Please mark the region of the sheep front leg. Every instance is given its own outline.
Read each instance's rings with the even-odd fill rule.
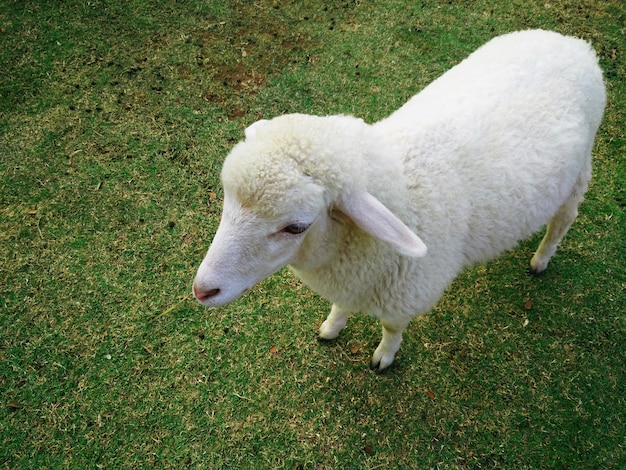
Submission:
[[[407,325],[408,324],[394,324],[386,322],[382,322],[382,340],[372,356],[370,367],[377,372],[382,372],[386,369],[393,363],[396,352],[399,350],[402,339],[402,334]]]
[[[335,339],[339,334],[341,330],[345,327],[350,312],[342,308],[336,304],[333,304],[330,313],[327,318],[320,327],[319,332],[319,339],[330,340]]]

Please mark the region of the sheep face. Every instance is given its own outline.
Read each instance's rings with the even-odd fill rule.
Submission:
[[[287,264],[310,265],[323,262],[332,254],[326,245],[324,253],[319,253],[311,246],[310,239],[322,239],[330,232],[328,212],[323,189],[302,175],[294,184],[293,179],[279,189],[280,184],[276,181],[258,186],[260,192],[254,198],[249,189],[245,191],[238,188],[230,188],[225,179],[225,198],[222,219],[210,248],[197,273],[193,288],[194,295],[203,305],[213,307],[225,304],[237,298],[265,278],[271,275]],[[273,198],[270,205],[267,200],[271,192]]]
[[[346,240],[355,239],[363,231],[395,248],[397,252],[406,256],[420,257],[425,255],[426,248],[422,241],[382,203],[366,190],[367,166],[362,158],[365,152],[361,133],[369,128],[360,120],[344,116],[321,118],[293,115],[258,124],[247,130],[245,141],[235,146],[225,161],[222,174],[225,198],[221,222],[211,246],[197,273],[193,287],[194,296],[204,305],[214,307],[232,301],[259,282],[288,264],[299,270],[313,270],[331,262],[337,262],[337,251],[345,248]],[[330,139],[336,139],[335,152],[328,152],[325,144]]]

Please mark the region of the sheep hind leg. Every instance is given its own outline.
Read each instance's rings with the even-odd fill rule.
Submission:
[[[400,347],[402,339],[402,334],[407,325],[391,324],[383,322],[382,325],[382,340],[372,356],[370,367],[377,372],[380,373],[389,367],[393,362],[396,354]]]
[[[345,326],[350,312],[342,308],[336,304],[333,304],[330,313],[319,329],[318,338],[324,340],[331,340],[336,338]]]
[[[542,274],[547,268],[548,262],[555,253],[559,244],[562,240],[578,215],[578,206],[583,197],[589,178],[582,174],[570,196],[548,223],[546,233],[530,262],[530,273],[537,275]]]

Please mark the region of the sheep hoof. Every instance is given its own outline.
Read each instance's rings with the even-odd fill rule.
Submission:
[[[534,275],[539,275],[543,274],[546,270],[548,265],[549,258],[545,260],[545,257],[535,254],[532,258],[530,262],[529,272]]]
[[[543,274],[544,274],[547,268],[547,264],[546,262],[542,262],[538,260],[534,257],[531,261],[528,272],[532,274],[532,275],[539,276]]]
[[[539,276],[543,275],[546,271],[546,268],[540,269],[539,269],[536,267],[530,266],[528,270],[529,273],[535,276]]]
[[[373,360],[370,362],[370,369],[374,371],[379,374],[382,373],[381,369],[379,369],[380,362],[375,363]]]
[[[331,340],[336,339],[346,323],[346,321],[342,319],[342,321],[333,321],[329,319],[323,322],[319,329],[318,336],[320,339],[327,340]]]
[[[373,356],[370,363],[370,368],[376,372],[376,373],[381,374],[387,371],[389,367],[393,364],[394,359],[394,355],[380,355],[376,353],[379,351],[376,351]]]
[[[322,336],[318,334],[316,338],[320,343],[324,344],[332,342],[333,341],[337,338],[327,338]]]

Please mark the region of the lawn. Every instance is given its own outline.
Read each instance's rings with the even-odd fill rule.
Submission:
[[[626,121],[626,7],[623,1],[353,1],[75,0],[6,0],[0,4],[0,460],[1,468],[501,468],[626,468]],[[229,306],[205,310],[190,297],[191,281],[218,225],[223,197],[218,175],[224,158],[252,121],[286,113],[355,114],[370,122],[384,117],[480,45],[498,34],[537,26],[590,40],[599,54],[607,85],[608,105],[595,147],[594,177],[579,216],[544,277],[528,276],[527,266],[541,233],[496,261],[462,272],[430,315],[411,323],[393,368],[381,376],[368,369],[369,358],[380,339],[379,325],[372,318],[357,315],[336,341],[322,345],[315,335],[330,306],[284,269]]]

